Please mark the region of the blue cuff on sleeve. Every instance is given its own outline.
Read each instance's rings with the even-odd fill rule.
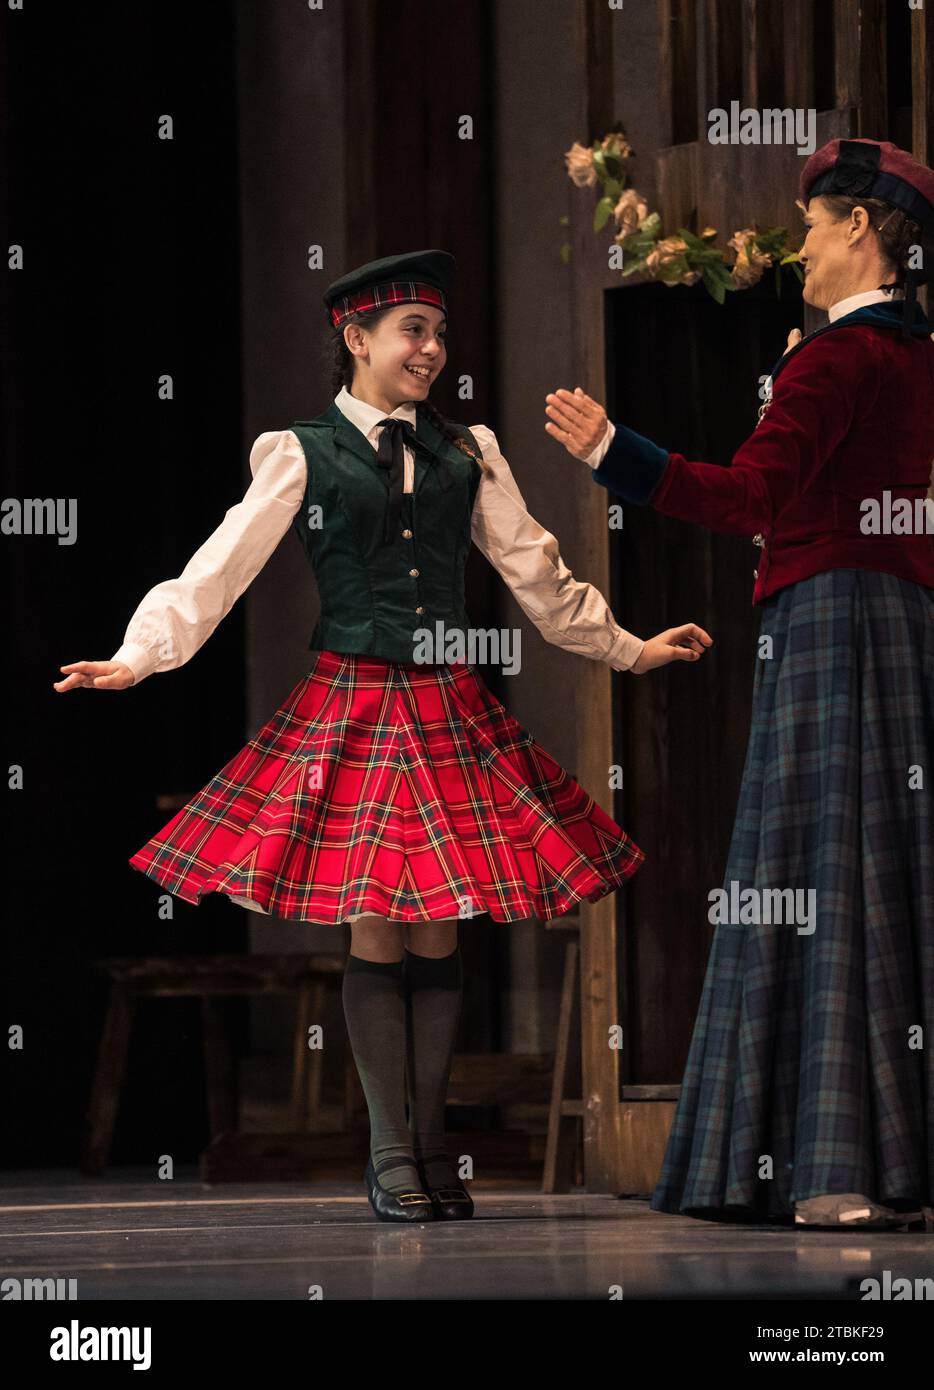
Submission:
[[[601,463],[592,472],[593,480],[631,503],[646,505],[668,466],[669,452],[647,438],[620,424],[616,424],[614,436]]]

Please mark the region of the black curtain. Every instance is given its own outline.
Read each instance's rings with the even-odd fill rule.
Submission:
[[[73,544],[54,534],[3,534],[7,663],[4,767],[22,767],[23,788],[5,793],[4,853],[6,1020],[25,1027],[24,1051],[7,1053],[4,1164],[75,1162],[106,996],[93,962],[100,957],[241,949],[247,928],[218,897],[197,908],[173,899],[174,919],[159,920],[157,887],[125,860],[171,817],[155,803],[160,793],[191,795],[244,743],[243,615],[235,610],[191,664],[123,692],[53,691],[61,663],[111,657],[138,602],[152,585],[177,574],[249,482],[241,452],[234,6],[190,4],[32,7],[3,13],[4,246],[22,246],[22,266],[3,275],[2,419],[5,498],[54,498],[75,526]],[[197,1002],[163,1001],[143,1009],[135,1029],[112,1162],[153,1158],[153,1136],[177,1136],[176,1159],[192,1160],[207,1139]],[[158,396],[161,377],[171,377],[172,399]]]

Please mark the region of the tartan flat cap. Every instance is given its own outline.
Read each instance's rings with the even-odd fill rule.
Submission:
[[[328,287],[323,296],[330,325],[337,329],[352,313],[408,302],[427,303],[446,312],[448,298],[452,290],[456,273],[456,260],[450,253],[436,248],[380,258],[365,264],[337,279]]]

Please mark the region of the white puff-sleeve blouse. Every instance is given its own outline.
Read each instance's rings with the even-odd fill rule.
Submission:
[[[252,481],[241,501],[230,508],[219,525],[192,556],[179,576],[159,583],[145,595],[130,620],[121,645],[110,660],[128,665],[138,683],[152,673],[175,669],[191,659],[270,558],[302,503],[308,475],[304,450],[294,431],[266,431],[254,441],[249,458]],[[622,671],[631,668],[641,653],[645,642],[619,626],[601,593],[590,584],[575,579],[561,557],[557,540],[532,517],[492,430],[478,424],[470,427],[491,470],[481,475],[472,515],[472,540],[502,576],[524,612],[549,642]],[[414,460],[406,446],[404,491],[413,490]],[[375,427],[366,436],[376,449],[380,430]]]

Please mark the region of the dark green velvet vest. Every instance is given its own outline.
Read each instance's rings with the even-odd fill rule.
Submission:
[[[311,649],[370,655],[401,662],[413,662],[417,629],[435,630],[436,622],[463,630],[470,626],[464,604],[464,569],[471,542],[471,516],[481,471],[479,465],[446,439],[417,408],[414,447],[414,492],[404,495],[396,532],[385,542],[384,531],[389,485],[385,470],[378,465],[376,450],[334,403],[320,417],[291,425],[304,450],[309,474],[305,495],[293,522],[316,575],[322,612],[308,645]],[[480,457],[481,449],[465,426],[454,426]]]

